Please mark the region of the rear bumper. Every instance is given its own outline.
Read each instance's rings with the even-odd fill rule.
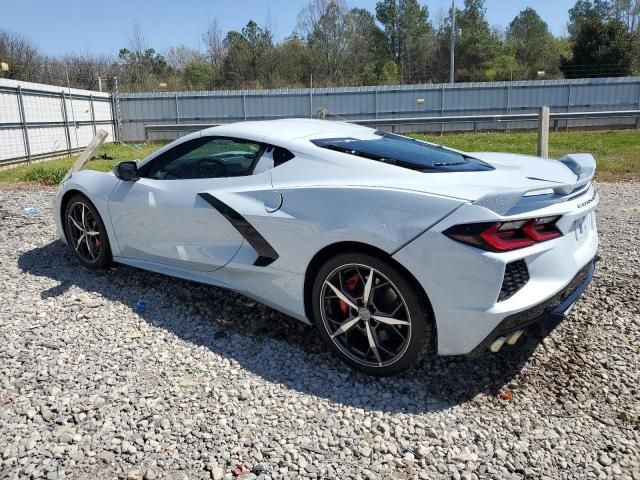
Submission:
[[[571,307],[577,302],[591,282],[595,271],[595,263],[598,257],[596,257],[580,270],[566,287],[551,298],[528,309],[506,317],[479,345],[467,355],[472,356],[477,356],[487,352],[492,344],[501,338],[506,338],[515,332],[524,331],[516,346],[523,347],[543,338],[550,334],[566,317]]]
[[[597,252],[598,238],[594,211],[599,200],[591,187],[586,193],[575,199],[532,212],[526,212],[508,219],[557,215],[561,217],[557,224],[562,233],[562,237],[509,252],[489,252],[454,241],[441,233],[451,226],[460,224],[503,220],[503,218],[475,205],[465,205],[394,254],[394,258],[407,268],[422,286],[430,300],[436,324],[438,354],[443,355],[464,355],[476,351],[479,345],[507,320],[517,322],[529,320],[533,322],[544,312],[536,310],[539,305],[557,306],[564,300],[557,300],[559,293],[572,291],[573,280],[586,266],[591,264]],[[508,265],[518,261],[525,262],[529,279],[507,298],[499,298]],[[596,198],[585,205],[584,198]]]

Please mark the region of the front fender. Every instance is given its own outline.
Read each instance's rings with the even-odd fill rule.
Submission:
[[[63,207],[62,203],[68,193],[75,191],[79,192],[88,197],[95,206],[105,225],[110,243],[112,253],[115,257],[120,253],[117,245],[115,233],[113,229],[109,214],[108,205],[109,198],[115,187],[121,181],[111,173],[100,172],[91,170],[82,170],[78,172],[73,172],[69,178],[60,184],[54,200],[54,212],[58,237],[67,244],[63,226]]]

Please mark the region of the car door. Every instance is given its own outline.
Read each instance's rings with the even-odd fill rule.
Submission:
[[[138,181],[120,181],[116,186],[109,200],[109,211],[119,248],[123,257],[202,271],[211,271],[221,268],[231,260],[240,248],[244,240],[236,228],[200,193],[232,190],[241,191],[249,185],[271,189],[270,171],[252,175],[253,169],[265,150],[265,146],[259,142],[223,137],[199,137],[184,142],[164,152],[140,168]]]

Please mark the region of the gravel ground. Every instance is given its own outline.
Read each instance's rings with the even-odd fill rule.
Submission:
[[[567,321],[530,355],[498,355],[480,359],[436,358],[405,377],[378,380],[355,373],[329,355],[311,328],[237,294],[120,266],[101,273],[83,269],[56,238],[50,209],[53,191],[34,187],[0,186],[0,478],[136,478],[143,479],[256,478],[546,478],[550,479],[603,478],[640,479],[640,273],[640,184],[600,184],[599,222],[602,258],[594,282]],[[147,312],[138,315],[132,308],[138,299],[146,300]],[[40,215],[24,215],[29,206],[42,209]]]

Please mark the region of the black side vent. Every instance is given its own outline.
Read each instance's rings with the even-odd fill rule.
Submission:
[[[518,291],[527,283],[530,277],[526,264],[524,260],[517,260],[506,265],[504,278],[499,296],[497,301],[502,301],[507,299],[514,295]]]

